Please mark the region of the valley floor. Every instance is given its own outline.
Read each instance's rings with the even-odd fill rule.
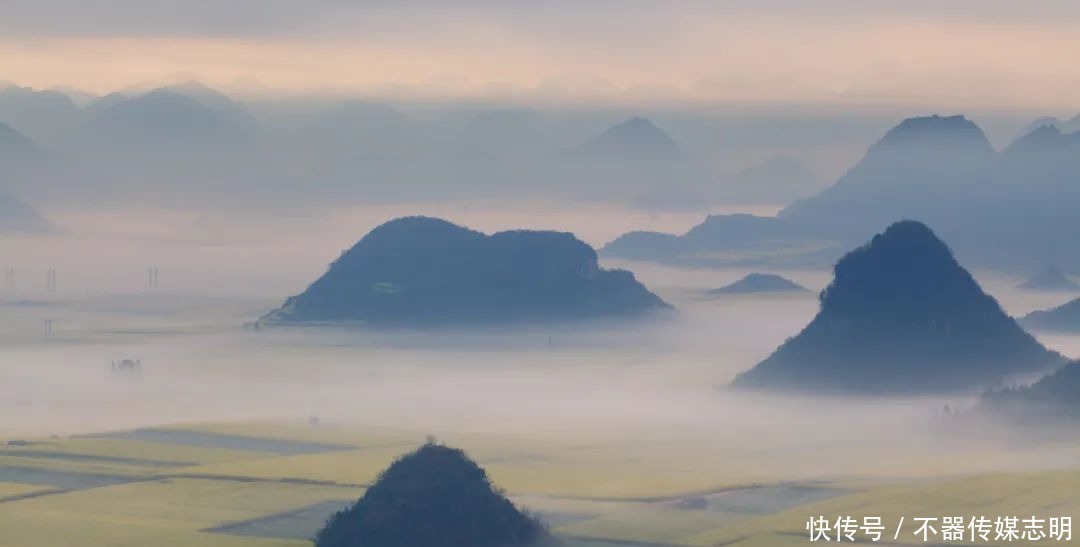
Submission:
[[[63,438],[9,440],[0,453],[0,545],[6,547],[69,546],[108,547],[135,545],[284,547],[305,545],[329,515],[356,498],[394,458],[425,441],[421,431],[315,423],[252,422],[178,425]],[[660,461],[658,446],[640,446],[598,439],[594,442],[534,442],[502,436],[460,434],[441,440],[466,449],[516,502],[539,515],[568,546],[594,547],[624,545],[799,545],[808,541],[805,523],[810,516],[880,516],[888,524],[902,517],[970,515],[1070,516],[1080,511],[1080,471],[1071,469],[968,474],[958,470],[934,476],[877,478],[864,475],[798,478],[796,473],[771,479],[754,472],[747,455],[733,451],[711,464],[682,457]],[[922,543],[913,526],[892,543]]]

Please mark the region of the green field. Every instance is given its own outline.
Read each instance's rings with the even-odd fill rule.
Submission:
[[[0,449],[0,547],[213,546],[264,547],[304,545],[329,514],[356,498],[394,458],[424,441],[422,433],[387,429],[282,423],[221,423],[175,426],[74,438],[46,439]],[[639,446],[596,438],[587,445],[576,439],[549,442],[463,433],[445,441],[464,448],[489,470],[495,483],[520,504],[543,518],[568,547],[609,547],[632,545],[720,545],[746,547],[806,544],[805,522],[810,515],[881,516],[886,523],[905,517],[967,515],[1070,516],[1080,510],[1080,472],[1068,470],[960,473],[949,459],[936,462],[941,469],[920,477],[870,478],[873,467],[853,468],[851,475],[794,479],[794,472],[769,479],[767,459],[728,449],[728,461],[719,461],[710,453],[695,457],[673,457],[669,446],[644,443]],[[912,529],[895,542],[916,544]],[[888,459],[878,464],[904,469]]]

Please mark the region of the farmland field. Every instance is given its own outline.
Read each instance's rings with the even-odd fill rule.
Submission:
[[[941,419],[941,406],[970,407],[971,398],[841,400],[741,394],[722,388],[735,375],[804,325],[816,305],[813,299],[776,297],[701,298],[702,289],[729,281],[705,272],[684,272],[685,279],[644,272],[667,282],[660,289],[683,309],[681,322],[578,333],[560,329],[506,333],[376,333],[329,329],[256,332],[238,326],[260,302],[209,303],[148,296],[30,306],[0,306],[0,324],[28,332],[46,317],[58,317],[56,338],[4,346],[0,411],[0,547],[301,547],[338,510],[359,497],[387,465],[430,438],[465,450],[510,498],[542,519],[567,547],[706,546],[770,547],[807,544],[809,516],[880,516],[887,522],[906,517],[962,514],[1068,516],[1080,510],[1080,450],[1068,435],[1034,442]],[[109,361],[125,354],[141,357],[145,372],[137,378],[110,375]],[[794,280],[821,287],[823,276],[794,274]],[[1054,346],[1073,356],[1076,339],[1062,339]],[[1013,309],[1026,309],[1019,297],[1002,290]],[[912,527],[893,542],[912,544]]]
[[[269,547],[304,546],[327,517],[361,495],[364,488],[397,456],[422,442],[424,436],[404,430],[257,422],[175,425],[156,430],[174,434],[140,435],[138,431],[28,442],[27,446],[7,447],[0,459],[0,544],[4,547],[72,546],[95,547],[136,545]],[[968,514],[1069,515],[1079,511],[1080,472],[1066,471],[928,475],[920,479],[869,479],[863,475],[791,482],[751,481],[749,475],[719,472],[720,465],[701,465],[697,473],[690,461],[668,467],[647,457],[627,457],[625,444],[578,446],[571,443],[538,443],[463,433],[454,442],[475,454],[497,483],[519,504],[536,513],[569,547],[610,547],[618,545],[792,545],[806,543],[805,522],[810,515],[878,515],[888,523],[903,516]],[[193,443],[192,439],[247,439],[251,451]],[[325,447],[321,452],[291,453],[296,447]],[[906,535],[896,539],[903,544],[915,541]]]

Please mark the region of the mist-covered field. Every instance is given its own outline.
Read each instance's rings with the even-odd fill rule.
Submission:
[[[1061,545],[1071,540],[1071,517],[1080,512],[1080,255],[1079,10],[1071,1],[856,2],[851,0],[458,2],[410,1],[0,0],[0,547],[785,547],[824,541],[917,545]]]
[[[511,210],[470,205],[346,210],[323,218],[258,215],[105,214],[65,216],[64,234],[4,237],[5,259],[16,272],[0,303],[0,440],[0,517],[11,545],[117,545],[139,540],[172,545],[302,546],[328,516],[359,495],[391,460],[432,437],[467,450],[515,501],[535,512],[567,544],[799,544],[806,515],[829,511],[899,516],[918,510],[978,510],[988,490],[1024,484],[1046,496],[1006,498],[993,509],[1043,513],[1076,501],[1051,473],[1070,468],[1079,448],[1069,441],[1032,443],[983,423],[941,415],[942,406],[965,410],[973,404],[973,394],[872,398],[767,395],[733,391],[726,385],[800,330],[818,310],[817,292],[832,279],[828,269],[777,271],[813,292],[769,295],[707,295],[749,272],[745,269],[690,269],[611,259],[603,266],[626,268],[678,310],[645,319],[486,329],[373,330],[354,327],[255,327],[253,321],[316,278],[342,250],[381,221],[414,211],[436,214],[488,231],[519,227],[571,229],[595,247],[636,225],[685,232],[697,219],[680,214],[650,215],[610,208],[550,209],[534,204]],[[1061,294],[1019,291],[1014,277],[986,272],[978,279],[1008,312],[1018,315],[1058,303]],[[1080,336],[1057,335],[1040,339],[1070,357],[1080,356]],[[959,498],[944,505],[928,505],[922,494],[952,488]],[[121,359],[140,360],[142,374],[116,374],[110,366]],[[48,269],[56,269],[56,291],[46,290]]]
[[[302,328],[252,329],[251,322],[306,285],[353,240],[394,213],[378,209],[351,211],[325,220],[234,218],[226,236],[213,240],[201,218],[168,235],[156,234],[150,218],[118,219],[113,226],[74,235],[13,237],[3,241],[17,277],[0,307],[4,335],[0,429],[6,437],[65,435],[183,422],[318,418],[330,422],[404,426],[434,433],[457,430],[528,436],[605,434],[679,439],[699,445],[737,445],[747,450],[791,444],[790,451],[773,451],[779,469],[814,459],[798,451],[847,453],[857,443],[852,459],[885,446],[933,447],[936,411],[945,403],[962,408],[970,403],[966,398],[859,400],[737,394],[724,389],[735,374],[753,366],[804,325],[818,309],[814,294],[708,297],[704,292],[739,278],[744,270],[689,270],[619,260],[605,265],[631,268],[641,280],[678,308],[676,314],[635,322],[481,330],[385,331],[348,328]],[[448,216],[487,230],[525,226],[565,225],[598,246],[625,225],[643,221],[639,214],[589,209],[552,213],[534,209],[533,216],[462,206]],[[1015,316],[1056,303],[1060,295],[1016,291],[1016,279],[988,273],[979,280]],[[828,270],[780,272],[817,292],[828,283]],[[145,373],[136,379],[110,375],[111,361],[140,358]],[[1057,334],[1043,341],[1073,358],[1080,353],[1080,338]],[[643,220],[675,229],[690,224],[687,218],[670,214]],[[56,294],[45,293],[44,270],[57,270]],[[148,267],[158,267],[158,286],[148,288]],[[822,466],[842,469],[848,464],[822,457]]]

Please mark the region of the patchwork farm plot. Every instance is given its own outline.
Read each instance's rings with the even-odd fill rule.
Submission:
[[[305,545],[329,516],[356,499],[390,461],[424,441],[422,433],[375,428],[350,428],[321,425],[253,423],[173,426],[59,439],[28,440],[0,447],[0,547],[214,546],[237,547],[297,547]],[[753,481],[754,473],[734,473],[692,461],[660,463],[649,458],[650,448],[617,444],[540,443],[463,434],[447,442],[469,450],[516,502],[538,515],[570,547],[737,545],[741,547],[805,544],[805,522],[809,515],[878,514],[887,520],[924,513],[1072,514],[1080,510],[1080,472],[1050,471],[930,479],[900,483],[867,480]]]

